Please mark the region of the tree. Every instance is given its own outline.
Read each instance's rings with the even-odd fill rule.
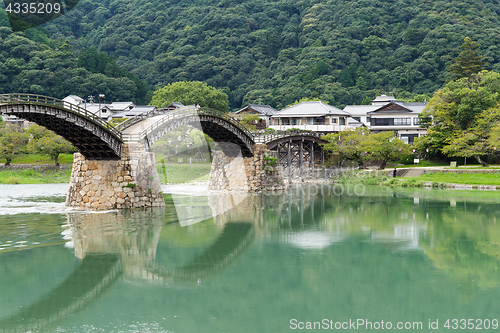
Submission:
[[[461,131],[457,133],[448,141],[447,145],[443,147],[443,153],[444,153],[450,156],[469,157],[474,157],[482,166],[489,166],[486,162],[481,159],[481,155],[484,155],[494,151],[497,142],[496,139],[498,135],[496,130],[500,123],[500,108],[498,106],[484,111],[476,117],[473,125],[465,131]],[[490,139],[492,133],[494,133],[493,140]]]
[[[481,163],[479,156],[488,151],[485,145],[479,149],[479,142],[488,142],[488,137],[494,132],[490,129],[495,125],[495,116],[487,113],[493,111],[500,102],[500,73],[484,71],[479,73],[474,81],[464,78],[449,82],[444,88],[437,91],[429,102],[422,115],[426,120],[424,126],[428,127],[427,135],[416,142],[416,147],[421,151],[428,149],[434,154],[441,152],[449,156],[473,156]],[[475,148],[470,148],[471,143]],[[492,124],[486,124],[489,120]]]
[[[410,154],[409,145],[405,144],[402,140],[400,140],[395,137],[393,132],[380,132],[382,133],[371,134],[368,138],[368,140],[364,141],[361,146],[368,152],[370,156],[382,162],[380,166],[380,170],[384,169],[389,161],[393,161],[398,160],[405,155]]]
[[[157,89],[154,93],[150,104],[159,107],[165,107],[174,102],[180,102],[186,105],[198,104],[202,107],[212,108],[224,112],[229,111],[229,103],[227,94],[203,82],[197,81],[179,81]]]
[[[232,115],[239,120],[241,124],[246,127],[249,131],[256,131],[256,123],[261,120],[260,119],[259,115],[255,114],[234,114],[236,115]]]
[[[449,71],[452,80],[456,80],[462,78],[470,78],[474,75],[484,70],[485,63],[484,58],[479,51],[479,44],[473,41],[468,37],[466,37],[463,44],[461,46],[462,51],[459,54],[454,60],[454,63],[450,66]]]
[[[333,159],[337,164],[340,167],[345,160],[355,160],[358,164],[359,168],[364,168],[364,164],[366,157],[364,153],[363,143],[368,139],[370,132],[366,127],[360,127],[356,129],[348,130],[337,133],[331,133],[323,136],[322,139],[329,142],[322,144],[324,149],[332,154]]]
[[[59,166],[58,156],[62,153],[73,153],[77,151],[76,148],[71,145],[72,144],[60,136],[49,130],[37,125],[33,125],[27,130],[31,137],[31,139],[28,145],[28,151],[32,153],[38,153],[45,154],[49,155],[52,160],[54,160],[55,165]]]
[[[20,131],[16,131],[13,126],[7,126],[3,120],[0,124],[0,157],[6,159],[5,165],[9,165],[14,157],[19,154],[25,151],[29,139],[28,135],[24,132]]]

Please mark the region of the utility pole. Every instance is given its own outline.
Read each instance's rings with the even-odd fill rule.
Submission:
[[[101,98],[105,98],[105,94],[99,94],[99,118],[101,118]]]

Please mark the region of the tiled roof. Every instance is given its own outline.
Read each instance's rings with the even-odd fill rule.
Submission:
[[[235,112],[236,114],[246,110],[249,109],[256,111],[261,114],[268,115],[272,116],[278,113],[278,111],[272,107],[268,105],[262,105],[250,104],[245,107]]]
[[[374,111],[380,108],[382,106],[378,105],[347,105],[344,109],[345,112],[349,113],[354,116],[358,116],[365,115],[369,112]]]
[[[142,113],[151,111],[157,107],[155,106],[135,106],[135,107],[129,110],[125,110],[114,114],[113,117],[114,118],[131,117]]]
[[[315,116],[336,115],[340,115],[349,116],[350,114],[335,107],[327,104],[320,101],[311,101],[309,102],[303,102],[299,104],[291,106],[278,112],[278,116],[283,117],[290,117],[311,116]]]

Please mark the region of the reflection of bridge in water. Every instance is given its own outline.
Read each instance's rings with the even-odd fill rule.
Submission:
[[[76,256],[82,260],[72,273],[57,287],[41,299],[6,318],[0,320],[0,333],[23,332],[47,328],[89,304],[119,279],[136,280],[158,284],[196,286],[203,281],[220,273],[235,263],[251,245],[259,228],[268,217],[265,211],[269,206],[284,201],[274,196],[264,199],[260,196],[249,196],[235,207],[238,211],[232,212],[230,204],[235,199],[211,196],[208,203],[213,205],[212,214],[213,221],[221,231],[216,239],[198,255],[190,261],[178,267],[164,267],[154,263],[161,230],[165,223],[175,222],[175,218],[167,216],[164,208],[103,213],[67,213],[71,234],[71,240]],[[251,213],[241,214],[246,209],[252,209]],[[223,217],[217,215],[226,212]],[[258,205],[264,205],[259,210]]]
[[[118,279],[122,272],[122,265],[120,255],[104,254],[90,254],[84,258],[68,278],[50,293],[40,300],[18,312],[4,319],[0,320],[0,333],[27,332],[35,331],[66,318],[71,314],[89,303],[97,296],[102,293]]]
[[[332,224],[330,213],[336,209],[351,209],[343,206],[341,200],[329,186],[301,186],[280,195],[249,195],[236,206],[231,206],[234,199],[208,196],[207,204],[211,207],[213,223],[220,231],[217,237],[199,254],[188,262],[177,267],[163,267],[156,262],[156,254],[162,228],[176,221],[175,217],[170,215],[162,208],[93,214],[83,213],[68,213],[68,218],[75,255],[82,261],[65,281],[42,299],[5,319],[0,320],[0,332],[22,332],[48,327],[87,305],[119,279],[172,286],[196,286],[224,271],[240,259],[256,237],[263,239],[269,238],[304,248],[322,248],[343,240],[350,232],[349,221],[339,220]],[[418,230],[411,229],[416,225],[409,220],[410,224],[396,226],[393,234],[371,232],[367,238],[376,241],[390,241],[399,240],[407,242],[418,236]],[[358,223],[357,228],[365,232],[365,226]],[[351,206],[355,211],[357,202]],[[204,223],[210,223],[208,218]]]

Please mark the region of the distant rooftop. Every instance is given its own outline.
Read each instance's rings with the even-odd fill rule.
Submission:
[[[116,113],[111,117],[116,118],[131,117],[147,112],[154,110],[157,106],[136,106],[131,109],[127,109]]]
[[[299,104],[291,106],[278,112],[278,116],[283,117],[291,117],[310,116],[314,116],[318,117],[328,115],[341,115],[350,116],[350,114],[335,107],[320,101],[309,101],[307,102],[303,102]]]
[[[378,96],[373,100],[371,102],[372,105],[380,105],[385,104],[391,102],[397,102],[397,101],[394,96],[388,96],[384,94],[383,94],[379,96]]]
[[[244,111],[248,109],[251,109],[258,112],[258,113],[271,116],[277,114],[278,112],[277,110],[272,107],[268,105],[260,105],[254,104],[250,104],[235,112],[235,114],[237,114]]]
[[[70,98],[76,101],[84,101],[84,99],[76,95],[70,95],[66,96],[63,100],[65,100],[69,98]]]
[[[116,112],[119,111],[127,109],[131,109],[135,106],[133,102],[114,102],[109,105],[110,109]]]
[[[345,106],[344,111],[354,116],[359,116],[366,115],[368,111],[369,112],[377,110],[381,106],[379,105],[349,105]]]

